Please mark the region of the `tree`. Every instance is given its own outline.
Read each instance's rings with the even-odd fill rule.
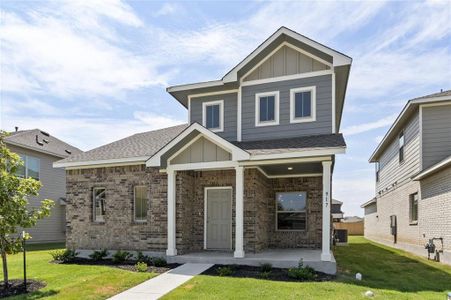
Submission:
[[[21,248],[22,237],[17,234],[18,228],[29,228],[34,226],[38,220],[50,215],[51,209],[55,203],[51,200],[43,200],[40,207],[34,208],[29,208],[27,198],[30,196],[37,196],[41,186],[40,182],[32,178],[21,178],[16,176],[16,172],[19,167],[23,165],[23,162],[18,155],[9,150],[4,143],[4,138],[8,135],[5,131],[0,131],[0,251],[2,260],[4,281],[5,289],[9,284],[8,278],[7,255],[19,252]],[[27,234],[27,238],[31,237]]]

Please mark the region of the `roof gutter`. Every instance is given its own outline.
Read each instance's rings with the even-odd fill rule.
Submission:
[[[145,164],[146,160],[149,159],[149,155],[144,157],[134,157],[128,158],[110,159],[106,160],[88,161],[67,162],[59,161],[53,163],[53,168],[77,169],[95,168],[106,167],[120,166],[131,165],[136,165]]]
[[[449,157],[430,167],[424,170],[418,174],[414,177],[413,178],[414,181],[418,181],[423,179],[429,176],[443,168],[449,165],[451,165],[451,156],[449,156]]]

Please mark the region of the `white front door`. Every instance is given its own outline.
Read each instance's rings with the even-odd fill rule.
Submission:
[[[232,188],[205,188],[206,224],[205,228],[206,232],[205,237],[206,238],[205,245],[207,249],[228,250],[232,248]]]

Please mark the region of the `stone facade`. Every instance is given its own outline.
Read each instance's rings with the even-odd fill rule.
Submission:
[[[119,249],[164,252],[167,246],[167,176],[156,169],[139,166],[126,166],[105,168],[72,170],[67,170],[67,247],[79,249],[96,249],[105,248],[113,250]],[[287,248],[298,247],[321,248],[322,202],[322,177],[308,177],[269,179],[256,169],[245,169],[244,180],[244,251],[249,252],[257,252],[267,248]],[[217,171],[185,171],[177,173],[176,186],[176,241],[179,254],[202,250],[204,246],[204,187],[231,187],[235,190],[235,170],[219,170]],[[292,191],[307,191],[307,229],[303,231],[294,231],[288,232],[276,231],[276,207],[275,196],[277,192],[289,192]],[[147,222],[143,224],[133,222],[133,188],[137,185],[144,185],[148,187],[149,203]],[[93,208],[92,191],[94,187],[106,187],[106,214],[104,223],[93,223],[92,206]],[[232,245],[234,245],[235,227],[235,196],[232,192]]]

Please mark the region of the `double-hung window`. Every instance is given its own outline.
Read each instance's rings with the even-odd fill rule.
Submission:
[[[222,132],[224,125],[224,100],[219,100],[216,101],[203,102],[202,107],[203,105],[203,126],[209,129],[214,132]]]
[[[290,92],[290,122],[293,123],[307,122],[311,122],[316,120],[316,87],[306,87],[291,89]]]
[[[416,223],[418,220],[418,193],[414,193],[414,194],[409,195],[409,219],[410,223]]]
[[[105,188],[100,187],[97,187],[93,188],[93,221],[96,222],[103,222],[105,221],[104,217],[105,217],[106,208],[105,203],[105,198],[106,200],[105,193],[106,192]]]
[[[146,186],[135,186],[134,189],[134,218],[135,222],[146,222],[147,218],[148,205],[147,188]]]
[[[32,156],[20,154],[20,157],[23,162],[23,165],[18,167],[16,171],[16,176],[23,178],[33,178],[37,180],[39,180],[40,168],[40,159]]]
[[[376,162],[375,165],[376,171],[375,176],[376,174],[376,182],[379,182],[380,166],[380,162]]]
[[[401,132],[399,136],[399,161],[400,163],[404,161],[404,149],[405,143],[404,132]]]
[[[255,99],[255,126],[260,126],[275,125],[279,124],[279,91],[271,92],[260,93],[256,94]]]
[[[307,192],[283,192],[276,194],[276,230],[282,231],[305,230],[306,228],[306,218]]]

